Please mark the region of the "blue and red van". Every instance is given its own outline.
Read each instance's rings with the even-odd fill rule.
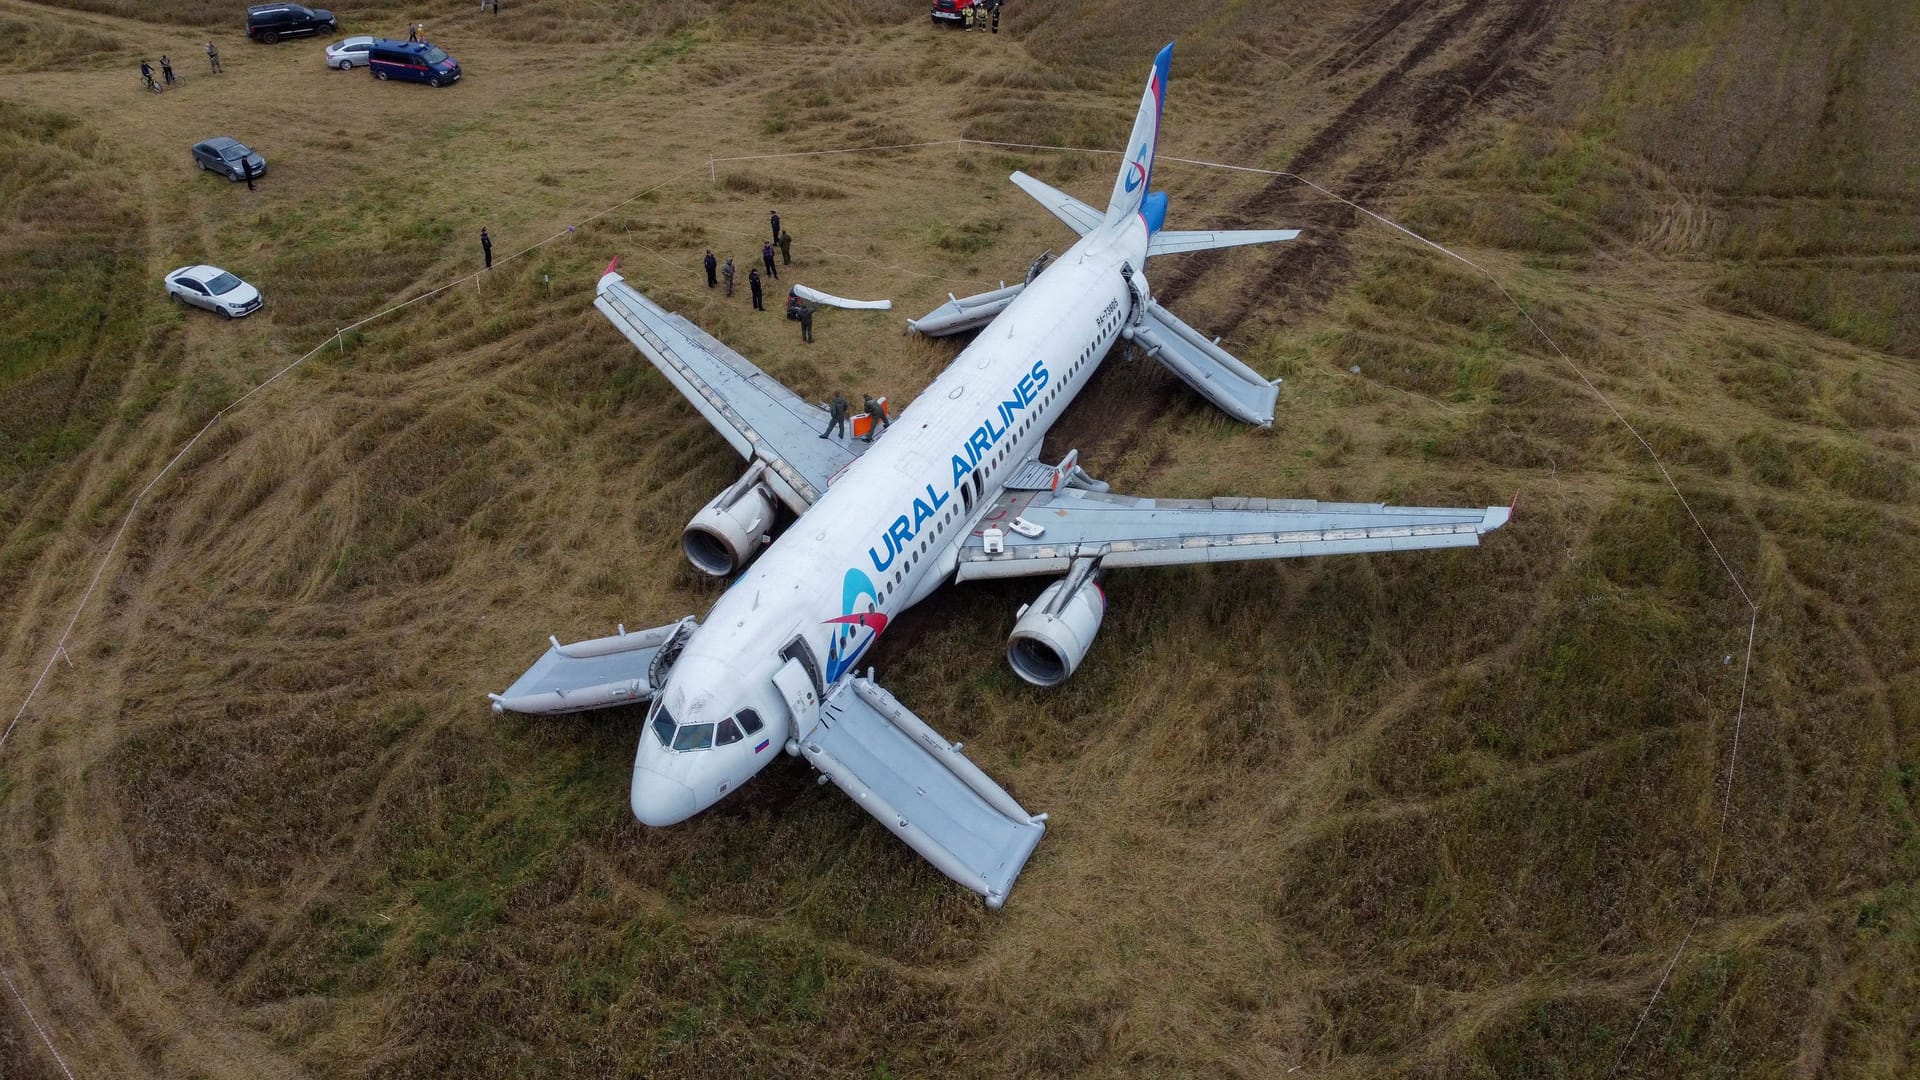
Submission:
[[[461,76],[461,66],[442,49],[429,43],[374,39],[368,53],[368,66],[373,75],[379,80],[400,79],[426,83],[436,88],[457,81]]]

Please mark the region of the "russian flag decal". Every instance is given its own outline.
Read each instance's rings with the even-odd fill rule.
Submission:
[[[756,746],[754,752],[757,754],[765,750],[770,744],[770,739],[764,740]]]

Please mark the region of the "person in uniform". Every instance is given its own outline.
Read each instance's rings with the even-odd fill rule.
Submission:
[[[769,277],[777,279],[779,275],[776,266],[774,256],[775,249],[773,243],[763,244],[762,255],[763,263]]]
[[[798,307],[798,315],[803,343],[813,343],[812,329],[815,306],[809,303],[801,303]]]
[[[209,41],[206,45],[206,53],[210,61],[211,72],[217,74],[222,72],[221,64],[218,50],[213,42]]]
[[[777,242],[782,256],[782,265],[791,265],[790,249],[791,237],[787,231],[783,230],[779,233]]]
[[[725,297],[731,297],[734,291],[735,273],[733,260],[730,255],[724,262],[721,272],[724,283],[724,293]]]
[[[777,242],[781,232],[780,218],[776,210],[770,210],[770,236],[772,240]]]
[[[849,410],[848,402],[843,394],[837,391],[828,405],[830,413],[828,427],[817,437],[825,439],[837,428],[843,438],[846,434],[846,423]]]
[[[865,394],[863,398],[863,407],[871,420],[865,441],[871,443],[884,428],[890,426],[890,421],[885,410],[884,404],[869,394]]]
[[[764,311],[762,281],[757,269],[749,270],[748,280],[751,296],[752,305],[755,310]]]
[[[703,262],[709,289],[718,285],[717,276],[717,270],[718,262],[713,252],[709,248],[705,254]]]

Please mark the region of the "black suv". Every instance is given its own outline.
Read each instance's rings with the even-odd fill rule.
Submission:
[[[282,38],[337,31],[337,21],[330,11],[310,9],[294,2],[254,5],[248,9],[246,33],[255,40],[271,44]]]

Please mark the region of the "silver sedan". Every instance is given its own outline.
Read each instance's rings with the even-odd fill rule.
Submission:
[[[263,302],[259,291],[233,274],[215,266],[201,264],[177,268],[164,278],[167,294],[176,301],[214,311],[223,319],[242,317],[257,311]]]
[[[326,47],[326,62],[329,67],[344,70],[351,70],[354,66],[366,67],[369,63],[369,52],[375,38],[366,35],[356,35],[336,42]]]

